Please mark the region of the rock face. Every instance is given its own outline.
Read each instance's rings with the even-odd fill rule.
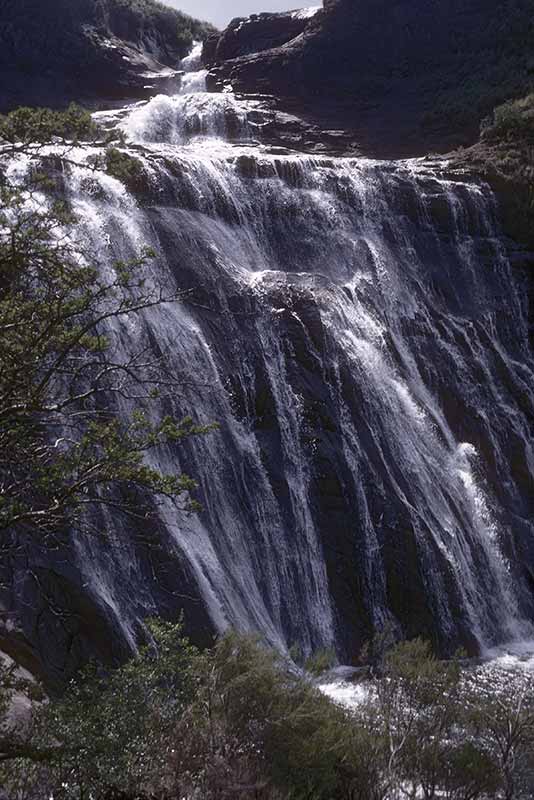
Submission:
[[[208,65],[282,46],[303,33],[308,25],[310,18],[304,13],[298,12],[253,14],[248,18],[235,18],[222,33],[215,33],[207,39],[204,49],[203,60]]]
[[[7,557],[4,553],[0,563],[0,649],[54,690],[62,687],[83,663],[95,659],[108,663],[120,661],[130,653],[136,640],[143,640],[141,620],[151,615],[174,619],[183,611],[188,635],[201,645],[210,645],[215,630],[200,597],[200,590],[184,555],[161,527],[155,526],[149,533],[134,523],[122,527],[122,540],[107,541],[95,530],[93,535],[50,549],[19,536]],[[118,600],[119,596],[130,596],[132,615],[125,614]],[[106,519],[101,519],[97,525],[100,531],[106,530]],[[88,568],[96,580],[88,580]],[[110,567],[115,576],[110,580]]]
[[[168,353],[170,371],[183,383],[167,409],[179,419],[192,409],[200,422],[221,421],[218,433],[154,453],[152,465],[168,474],[184,472],[197,477],[203,512],[188,518],[169,505],[159,507],[157,525],[144,531],[115,515],[90,517],[90,532],[48,553],[29,543],[1,565],[0,618],[9,623],[0,634],[0,644],[56,685],[89,656],[116,661],[142,632],[142,621],[153,613],[176,619],[182,609],[197,642],[230,625],[257,632],[282,651],[297,643],[304,653],[334,647],[341,662],[352,663],[375,631],[390,625],[399,636],[430,638],[441,653],[452,653],[461,645],[472,651],[532,634],[526,619],[534,619],[532,427],[534,357],[529,342],[523,276],[512,272],[494,215],[494,199],[488,187],[433,163],[402,164],[307,156],[236,145],[237,119],[248,136],[246,113],[231,95],[157,97],[123,121],[144,174],[133,194],[88,163],[62,173],[66,194],[86,224],[87,246],[105,264],[134,255],[141,237],[158,255],[147,278],[182,291],[187,300],[139,319],[135,327],[118,323],[108,332],[121,357],[131,352]],[[210,136],[193,144],[199,130],[183,128],[188,115]]]
[[[62,107],[71,101],[92,102],[146,97],[158,90],[164,90],[172,79],[180,59],[188,52],[193,38],[202,38],[213,29],[173,10],[149,1],[131,0],[49,0],[45,3],[34,0],[0,0],[0,111],[5,112],[19,105],[32,105]]]
[[[277,95],[283,107],[318,121],[322,128],[350,127],[359,143],[372,155],[419,155],[434,150],[445,152],[456,145],[474,142],[481,119],[497,104],[524,91],[533,81],[534,2],[528,0],[382,0],[327,0],[324,10],[310,18],[303,34],[281,45],[247,54],[242,42],[239,57],[224,54],[211,69],[210,87],[217,90],[229,82],[236,92]],[[242,38],[249,28],[242,27]]]
[[[318,13],[266,15],[234,21],[223,35],[210,37],[203,52],[213,90],[231,84],[236,92],[272,97],[241,102],[230,95],[158,97],[124,121],[147,180],[127,189],[87,165],[61,174],[69,199],[87,222],[88,245],[104,262],[136,256],[140,237],[159,254],[153,279],[183,289],[191,302],[148,317],[135,330],[113,330],[118,347],[167,349],[175,375],[184,375],[184,390],[171,403],[178,418],[195,409],[204,421],[221,420],[220,435],[193,448],[163,453],[155,466],[198,476],[204,513],[189,520],[166,508],[150,532],[128,522],[98,516],[90,520],[93,533],[49,550],[19,538],[0,564],[0,648],[56,688],[89,657],[116,662],[142,637],[142,620],[153,613],[175,619],[183,610],[192,638],[202,645],[228,624],[257,631],[282,650],[297,642],[305,652],[334,646],[341,661],[351,662],[374,631],[390,623],[401,636],[426,636],[444,653],[533,635],[523,622],[534,617],[532,427],[533,321],[525,300],[532,282],[509,260],[489,188],[471,178],[474,154],[452,164],[381,164],[316,156],[347,151],[355,141],[372,153],[415,153],[469,139],[497,93],[510,97],[528,79],[529,2],[504,2],[330,1]],[[24,103],[61,104],[69,99],[137,97],[151,90],[156,69],[169,77],[186,45],[172,34],[177,17],[163,9],[149,19],[124,9],[123,0],[49,0],[45,19],[37,0],[0,1],[2,108]],[[256,138],[276,143],[279,148],[235,148]],[[209,139],[193,149],[169,148],[203,134]],[[208,140],[215,135],[228,144],[223,156],[219,145],[210,157]],[[314,151],[312,158],[282,148]],[[502,24],[499,53],[495,31]]]

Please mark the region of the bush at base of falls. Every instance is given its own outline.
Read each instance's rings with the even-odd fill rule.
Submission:
[[[200,653],[183,638],[180,625],[151,622],[151,639],[130,662],[108,674],[94,667],[70,687],[63,698],[34,708],[34,719],[17,739],[4,720],[0,748],[0,782],[9,800],[70,799],[234,800],[393,800],[402,796],[464,800],[532,797],[528,779],[534,735],[534,678],[504,671],[475,668],[463,673],[457,663],[442,663],[433,658],[427,645],[419,640],[395,647],[385,657],[376,676],[366,687],[367,699],[351,710],[334,704],[306,677],[289,670],[286,662],[254,639],[230,633],[209,652]]]

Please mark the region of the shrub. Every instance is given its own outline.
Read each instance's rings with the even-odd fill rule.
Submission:
[[[93,665],[87,668],[81,676],[70,684],[63,698],[37,710],[29,738],[18,747],[17,756],[0,775],[8,789],[24,783],[33,775],[37,783],[34,789],[45,788],[63,800],[91,797],[100,798],[116,792],[134,795],[165,787],[165,772],[170,759],[170,748],[175,728],[196,692],[198,653],[182,635],[181,624],[173,625],[152,621],[149,625],[150,641],[140,649],[139,653],[122,667],[108,673]],[[35,776],[35,765],[42,766]]]
[[[495,108],[493,116],[482,125],[481,134],[483,139],[511,139],[534,138],[534,94],[530,94],[519,100],[509,101]]]
[[[125,152],[114,147],[107,147],[105,157],[105,168],[108,173],[123,183],[134,193],[141,186],[144,174],[142,163],[136,158]]]
[[[0,115],[0,141],[22,148],[30,144],[48,144],[54,139],[75,142],[93,140],[101,133],[92,118],[90,113],[75,104],[71,104],[67,110],[62,112],[44,108],[37,108],[21,107],[6,115]]]
[[[315,676],[319,676],[324,673],[333,668],[336,663],[336,656],[333,650],[324,648],[317,651],[305,661],[305,667],[306,671]]]
[[[136,21],[137,27],[141,23],[146,27],[152,27],[160,32],[170,43],[173,31],[177,32],[174,43],[184,56],[190,49],[194,40],[204,41],[216,29],[210,24],[196,19],[184,13],[155,0],[105,0],[107,13],[115,17],[118,13],[126,11]]]
[[[36,711],[33,729],[0,771],[0,778],[13,800],[53,797],[57,800],[140,800],[141,796],[157,800],[235,800],[390,800],[401,797],[455,800],[489,800],[531,797],[529,785],[534,737],[533,679],[474,668],[462,674],[456,662],[440,662],[422,640],[397,645],[385,655],[379,677],[368,685],[368,699],[351,711],[335,704],[308,681],[289,669],[284,659],[254,638],[228,633],[211,650],[201,654],[182,637],[181,626],[152,622],[149,627],[152,639],[123,667],[108,673],[94,667],[69,688],[65,696]]]
[[[312,798],[316,800],[357,797],[350,793],[356,785],[373,782],[376,778],[373,754],[374,743],[365,730],[354,726],[350,713],[336,705],[307,681],[287,669],[287,664],[276,654],[262,646],[257,640],[230,633],[220,641],[213,652],[194,717],[195,724],[186,728],[197,732],[192,753],[183,748],[184,738],[175,750],[181,754],[181,772],[201,751],[205,754],[195,775],[201,798],[236,797],[248,786],[254,797]],[[210,709],[207,715],[201,709]]]

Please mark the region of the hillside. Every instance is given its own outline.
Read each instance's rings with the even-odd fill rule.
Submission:
[[[46,4],[37,0],[0,0],[0,73],[2,77],[0,93],[0,112],[22,105],[45,105],[60,107],[73,100],[120,99],[145,96],[165,77],[150,75],[172,70],[189,49],[193,39],[203,39],[213,28],[152,0],[47,0]]]
[[[534,84],[534,0],[372,0],[325,0],[325,9],[311,18],[304,33],[281,46],[243,50],[240,57],[213,61],[213,45],[206,51],[211,68],[211,86],[215,89],[229,81],[237,92],[271,94],[277,96],[280,106],[308,117],[325,128],[350,128],[366,152],[389,156],[421,155],[435,149],[441,152],[476,141],[481,120],[500,102],[526,94]]]

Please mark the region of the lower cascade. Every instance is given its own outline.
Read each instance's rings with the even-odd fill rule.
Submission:
[[[144,617],[179,613],[202,635],[233,627],[256,632],[283,651],[297,644],[305,653],[332,647],[341,662],[351,662],[374,631],[390,627],[402,636],[423,635],[449,654],[461,644],[473,652],[533,638],[534,578],[526,566],[532,557],[534,367],[523,278],[509,261],[490,188],[472,178],[448,172],[446,162],[417,160],[394,162],[300,154],[259,144],[262,111],[230,94],[208,95],[196,53],[185,60],[181,92],[100,116],[126,134],[125,151],[143,166],[133,186],[92,168],[94,147],[72,149],[63,176],[65,193],[80,221],[85,244],[107,270],[118,259],[132,259],[148,244],[158,255],[147,267],[149,281],[183,298],[112,326],[112,344],[122,353],[146,350],[156,358],[164,354],[180,387],[169,403],[174,414],[221,423],[218,433],[154,454],[154,465],[165,474],[183,470],[197,479],[203,512],[187,517],[170,503],[161,507],[155,531],[104,512],[90,523],[110,535],[80,538],[65,557],[35,551],[31,571],[23,561],[10,564],[9,602],[37,643],[53,636],[53,668],[62,669],[85,651],[115,649],[133,642]]]

